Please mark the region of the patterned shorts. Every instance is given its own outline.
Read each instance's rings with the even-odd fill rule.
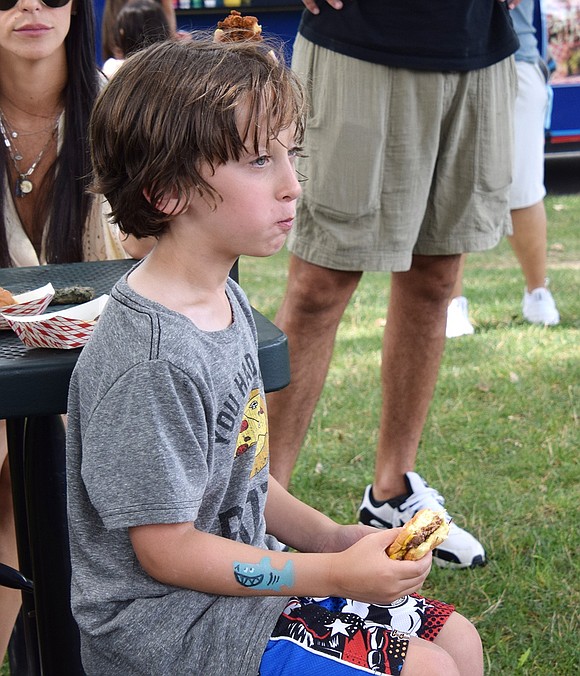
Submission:
[[[389,605],[374,605],[341,598],[291,598],[279,619],[261,661],[260,676],[308,675],[325,676],[353,676],[358,673],[399,674],[404,663],[410,635],[432,641],[454,610],[453,606],[414,594],[402,598]]]

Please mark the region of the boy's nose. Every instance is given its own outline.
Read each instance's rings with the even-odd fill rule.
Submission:
[[[284,180],[282,186],[283,199],[290,200],[294,200],[298,198],[302,192],[302,188],[297,176],[296,170],[293,164],[292,165],[289,161],[284,174]]]

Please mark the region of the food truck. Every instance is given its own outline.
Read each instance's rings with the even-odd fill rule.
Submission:
[[[580,152],[580,0],[536,0],[536,27],[541,50],[550,71],[550,85],[553,95],[551,117],[546,134],[546,155],[571,152]]]

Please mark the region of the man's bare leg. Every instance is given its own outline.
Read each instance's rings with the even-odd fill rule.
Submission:
[[[460,255],[448,256],[414,256],[410,271],[392,273],[391,293],[384,339],[381,371],[383,396],[373,489],[373,495],[376,500],[383,501],[406,493],[405,473],[414,470],[418,446],[436,383],[445,342],[446,311],[450,294],[456,279]]]
[[[463,295],[463,278],[466,259],[466,254],[461,254],[459,263],[455,282],[450,295],[450,300],[458,297]]]
[[[287,388],[267,396],[270,434],[270,472],[284,487],[288,487],[293,469],[325,381],[333,351],[336,333],[343,313],[361,277],[361,272],[336,271],[310,264],[291,255],[286,294],[274,321],[287,334],[290,357],[291,383]]]

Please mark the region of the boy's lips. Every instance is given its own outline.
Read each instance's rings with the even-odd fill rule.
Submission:
[[[294,216],[292,216],[285,219],[278,221],[279,225],[281,225],[283,229],[288,230],[292,228],[294,221]]]

